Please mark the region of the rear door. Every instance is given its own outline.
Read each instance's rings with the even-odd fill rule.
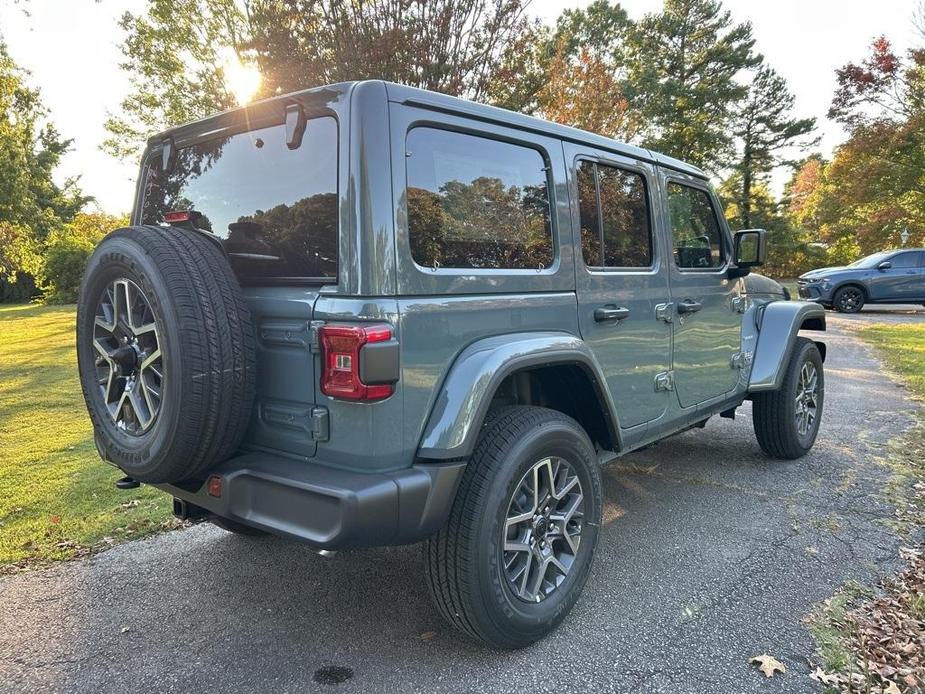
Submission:
[[[731,251],[731,239],[720,214],[721,208],[707,183],[699,179],[672,173],[662,177],[666,193],[668,224],[672,242],[670,269],[671,296],[674,307],[673,366],[675,390],[682,407],[689,407],[718,397],[734,389],[740,373],[732,367],[731,357],[740,349],[741,315],[733,308],[733,300],[737,293],[737,282],[728,279],[727,273]]]
[[[913,292],[916,302],[925,302],[925,251],[919,251],[919,263],[916,283]]]
[[[569,168],[574,227],[580,230],[580,250],[576,255],[576,283],[581,334],[593,351],[603,370],[616,407],[622,429],[637,426],[662,416],[667,407],[670,395],[664,390],[656,390],[656,376],[669,370],[671,332],[669,323],[657,317],[657,307],[668,302],[669,291],[663,253],[654,230],[653,197],[657,188],[653,166],[636,160],[567,143],[565,147]]]

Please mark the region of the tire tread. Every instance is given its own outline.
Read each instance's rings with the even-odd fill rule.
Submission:
[[[461,481],[446,524],[436,535],[424,542],[423,549],[425,580],[434,603],[441,614],[450,624],[474,639],[499,645],[499,634],[486,632],[475,615],[473,606],[478,599],[479,586],[474,583],[472,573],[462,570],[475,562],[479,514],[485,512],[486,499],[498,470],[506,463],[508,451],[524,433],[547,422],[568,421],[580,430],[579,425],[563,413],[545,408],[528,406],[514,406],[501,409],[488,418],[483,427]],[[513,641],[506,646],[514,647],[522,644]]]
[[[163,328],[177,331],[183,364],[182,401],[179,405],[183,413],[172,439],[151,471],[136,477],[146,482],[176,482],[200,476],[214,465],[230,456],[239,446],[250,420],[256,389],[256,355],[255,334],[246,300],[228,261],[217,244],[202,233],[185,229],[147,225],[114,230],[100,245],[96,253],[104,253],[110,240],[124,239],[148,256],[167,289],[168,296],[156,297],[159,303],[170,302],[176,315],[176,324]],[[105,432],[90,402],[88,390],[84,385],[84,395],[98,434]],[[81,309],[94,311],[81,296]]]
[[[793,349],[784,379],[779,389],[755,394],[753,398],[752,418],[754,431],[759,444],[763,451],[773,458],[788,460],[799,458],[809,452],[797,440],[794,427],[789,413],[790,399],[803,362],[803,355],[810,349],[819,355],[817,346],[808,338],[798,337]],[[824,392],[823,370],[819,369],[820,383],[820,393]],[[821,420],[821,407],[817,415]]]

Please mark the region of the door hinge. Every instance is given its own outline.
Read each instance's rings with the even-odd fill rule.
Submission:
[[[311,421],[312,427],[311,436],[314,441],[319,442],[324,442],[329,440],[329,412],[326,407],[317,406],[311,409]]]
[[[669,371],[661,372],[655,376],[655,391],[670,391],[674,390],[674,372],[670,370]]]
[[[732,299],[732,310],[740,314],[746,311],[748,302],[747,297],[743,296],[737,296]]]
[[[314,320],[309,323],[310,337],[310,351],[313,353],[320,353],[320,342],[319,329],[325,324],[324,321]]]
[[[750,353],[746,352],[736,352],[731,356],[730,363],[732,369],[743,369],[749,364]]]
[[[667,303],[661,303],[656,305],[655,310],[655,316],[657,320],[661,320],[667,323],[673,323],[674,303],[669,302]]]

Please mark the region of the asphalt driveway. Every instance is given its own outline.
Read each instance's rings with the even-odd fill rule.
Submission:
[[[521,652],[499,654],[469,643],[445,626],[426,598],[418,547],[343,553],[327,560],[285,540],[236,537],[205,525],[122,546],[92,558],[0,579],[0,691],[123,692],[173,691],[518,692],[610,691],[631,692],[802,692],[816,689],[806,675],[813,643],[800,618],[847,579],[869,582],[897,567],[900,541],[884,524],[894,511],[879,495],[888,474],[875,460],[908,424],[913,405],[849,330],[859,321],[925,320],[925,312],[876,310],[830,320],[826,413],[819,441],[809,457],[793,462],[770,461],[756,447],[747,403],[735,421],[719,420],[629,457],[606,470],[607,519],[594,569],[583,597],[558,633]],[[770,653],[785,663],[789,672],[768,681],[746,661],[759,653]]]

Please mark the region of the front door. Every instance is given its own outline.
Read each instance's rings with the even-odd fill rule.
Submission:
[[[582,336],[592,349],[604,373],[617,410],[621,428],[628,428],[643,424],[662,415],[669,404],[669,392],[656,389],[656,375],[668,372],[670,359],[670,323],[657,317],[656,306],[667,303],[669,295],[665,256],[654,230],[653,197],[658,189],[653,166],[632,159],[566,144],[566,160],[570,162],[570,172],[574,228],[579,229],[580,253],[576,253],[576,285],[578,293],[579,323]]]
[[[719,214],[721,208],[707,184],[697,179],[672,174],[662,179],[666,189],[668,224],[672,240],[670,280],[674,315],[673,367],[675,390],[682,407],[690,407],[725,394],[736,387],[739,373],[732,365],[732,357],[740,349],[741,317],[732,304],[737,291],[737,281],[728,279],[727,273],[731,251],[731,239]]]
[[[925,253],[918,251],[902,251],[886,259],[892,264],[889,269],[872,271],[873,276],[870,283],[870,299],[877,301],[891,301],[895,302],[914,301],[920,297],[922,293],[921,258]]]

